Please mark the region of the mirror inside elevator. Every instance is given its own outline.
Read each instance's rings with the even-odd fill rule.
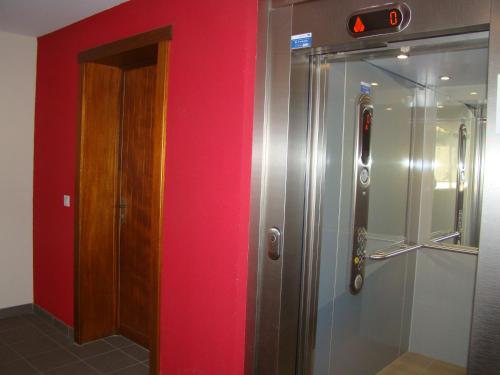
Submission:
[[[321,238],[314,346],[313,371],[314,375],[381,375],[410,374],[410,369],[417,368],[419,374],[466,374],[479,240],[483,153],[484,149],[488,56],[488,32],[482,32],[455,36],[391,43],[385,48],[317,56],[312,69],[316,69],[321,93],[309,108],[320,108],[325,140],[325,172],[320,214]]]

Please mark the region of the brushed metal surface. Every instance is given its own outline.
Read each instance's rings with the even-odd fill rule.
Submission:
[[[315,0],[273,0],[272,3],[273,8],[276,8],[289,6],[295,4],[306,2],[317,1]]]
[[[460,235],[454,238],[454,244],[462,243],[464,239],[463,237],[464,227],[463,219],[464,213],[464,204],[465,186],[466,180],[465,176],[466,170],[466,155],[468,135],[467,132],[467,128],[465,124],[461,124],[459,128],[458,151],[457,180],[457,187],[455,211],[455,221],[454,228]]]
[[[266,90],[268,94],[268,105],[272,110],[266,109],[267,118],[264,124],[263,137],[263,157],[262,162],[263,174],[261,204],[260,235],[269,228],[275,227],[281,231],[284,239],[284,247],[283,256],[277,260],[273,260],[263,254],[263,245],[259,250],[260,254],[259,259],[257,316],[256,329],[256,343],[254,353],[255,361],[254,374],[277,374],[280,351],[284,349],[280,342],[282,299],[282,278],[283,264],[287,258],[287,233],[284,227],[284,221],[288,154],[290,61],[291,57],[289,45],[292,15],[290,7],[270,11],[269,18],[270,35],[268,41],[270,48],[268,55],[269,64],[266,75],[272,77]]]
[[[290,114],[286,195],[285,218],[285,235],[284,242],[285,246],[283,264],[283,282],[281,298],[283,299],[281,314],[279,374],[292,374],[297,373],[297,361],[293,360],[297,354],[297,343],[300,339],[297,328],[302,320],[300,316],[301,298],[301,270],[307,273],[303,265],[303,245],[309,235],[304,226],[304,218],[308,213],[305,205],[304,196],[308,194],[306,190],[306,181],[307,177],[306,164],[309,159],[306,141],[308,129],[307,125],[310,120],[308,116],[309,70],[309,59],[305,58],[292,59],[291,71]]]
[[[409,26],[399,33],[370,37],[357,40],[348,33],[346,23],[348,18],[352,13],[368,7],[383,5],[387,1],[375,0],[352,0],[348,1],[326,0],[294,4],[293,35],[312,31],[313,37],[313,48],[324,48],[328,46],[336,46],[336,50],[347,50],[364,48],[386,42],[400,40],[430,36],[446,35],[468,31],[486,30],[489,22],[490,12],[490,0],[441,0],[437,1],[429,0],[407,0],[403,1],[411,8],[411,20]]]
[[[311,59],[310,66],[302,61],[299,56],[295,56],[293,60],[292,80],[291,84],[294,102],[303,104],[294,106],[300,110],[291,112],[291,122],[296,130],[296,143],[306,145],[307,152],[304,156],[304,161],[296,165],[297,172],[305,174],[304,189],[301,195],[293,195],[288,198],[293,202],[304,201],[302,239],[296,238],[303,244],[301,249],[302,253],[297,255],[302,259],[302,272],[298,271],[298,275],[302,274],[300,281],[300,311],[298,328],[298,341],[296,346],[297,358],[297,365],[296,374],[309,374],[312,370],[313,353],[308,349],[314,346],[316,334],[319,276],[319,266],[321,250],[321,216],[324,193],[324,178],[326,162],[325,114],[325,100],[327,88],[326,84],[329,68],[327,64],[322,64],[323,60],[319,55]],[[304,80],[310,70],[310,82]],[[303,131],[308,122],[307,133]],[[290,215],[294,212],[287,212],[287,219]]]
[[[261,239],[261,204],[263,176],[264,141],[264,132],[267,121],[267,99],[269,94],[268,89],[267,70],[269,63],[267,56],[269,49],[268,38],[269,32],[268,28],[269,12],[271,0],[259,0],[258,7],[258,25],[256,71],[254,102],[253,136],[252,145],[252,162],[250,208],[249,243],[248,267],[246,319],[245,352],[245,375],[252,375],[254,371],[255,361],[256,328],[258,323],[258,288],[259,254]]]
[[[500,374],[500,359],[499,355],[500,341],[500,279],[499,275],[500,265],[500,233],[499,229],[500,215],[500,175],[498,169],[498,162],[500,158],[500,135],[497,115],[500,109],[498,105],[498,92],[500,68],[500,0],[493,0],[491,12],[489,70],[488,87],[488,120],[486,134],[486,142],[484,183],[479,252],[470,350],[469,355],[468,375],[489,375]]]
[[[370,117],[369,132],[372,133],[373,109],[372,98],[368,95],[362,94],[359,99],[357,114],[357,123],[354,152],[356,156],[354,169],[356,172],[353,176],[353,184],[355,192],[353,206],[354,219],[352,235],[351,277],[350,289],[352,294],[358,294],[361,290],[364,282],[365,272],[365,253],[367,238],[369,199],[370,194],[371,152],[370,144],[367,145],[368,155],[367,160],[363,161],[364,140],[370,142],[370,135],[367,140],[363,136],[363,129],[365,125],[363,116],[367,113]],[[361,174],[363,170],[367,172],[368,176],[366,184],[361,182]]]
[[[294,101],[294,95],[300,98],[304,93],[290,93],[292,74],[290,46],[290,35],[313,31],[313,44],[316,52],[336,50],[350,50],[384,45],[388,42],[431,36],[447,35],[467,31],[487,30],[490,18],[490,0],[405,0],[412,10],[412,22],[402,33],[385,36],[379,36],[356,41],[348,34],[345,23],[349,14],[367,6],[379,5],[381,1],[367,0],[338,1],[334,0],[303,1],[299,0],[262,0],[259,30],[267,30],[260,37],[256,97],[252,176],[252,201],[249,279],[249,315],[246,366],[246,374],[295,375],[296,351],[299,324],[297,313],[301,286],[296,283],[300,274],[302,241],[301,221],[305,212],[288,222],[284,219],[289,211],[298,214],[304,209],[302,201],[292,200],[303,188],[306,149],[297,137],[310,119],[298,113],[309,105],[308,99]],[[500,256],[496,256],[494,250],[500,239],[492,229],[499,218],[500,179],[493,175],[492,159],[500,157],[493,144],[500,141],[494,130],[494,124],[488,126],[486,171],[489,186],[485,192],[481,240],[480,271],[478,275],[478,292],[470,364],[470,374],[500,374],[500,362],[495,357],[495,348],[500,346],[500,325],[495,318],[500,312],[500,280],[492,279],[500,265]],[[262,236],[267,229],[275,226],[282,231],[284,238],[283,257],[275,261],[263,256]],[[491,103],[496,100],[496,74],[500,72],[500,40],[498,26],[493,25],[496,32],[494,53],[491,57],[490,78],[489,118],[495,118]],[[302,67],[297,66],[297,79],[307,79],[307,74],[300,70],[306,65],[306,56],[312,51],[300,51],[292,54],[300,60]],[[495,19],[500,19],[499,0],[492,0],[496,5]],[[409,238],[422,239],[423,233],[409,233]],[[493,314],[489,314],[488,301],[493,298]],[[422,202],[415,202],[422,211]],[[293,122],[298,125],[302,120],[302,128],[296,127]],[[256,327],[253,338],[252,326]]]

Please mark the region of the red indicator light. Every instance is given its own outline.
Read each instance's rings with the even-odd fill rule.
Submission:
[[[355,33],[360,33],[365,31],[365,26],[360,17],[358,16],[355,23],[354,28],[355,29],[353,29]]]
[[[404,4],[395,4],[398,6],[392,6],[388,8],[377,9],[369,12],[357,13],[350,16],[347,23],[348,30],[354,37],[358,38],[368,36],[399,32],[409,23],[409,11]]]
[[[390,25],[395,26],[397,26],[399,23],[399,14],[396,10],[392,10],[389,15],[389,19]]]
[[[365,116],[365,120],[364,131],[366,131],[370,130],[371,122],[371,117],[369,113],[368,112]]]

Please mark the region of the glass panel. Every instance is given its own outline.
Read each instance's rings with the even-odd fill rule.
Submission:
[[[407,242],[410,232],[425,242],[438,233],[450,233],[463,226],[462,243],[477,243],[481,177],[483,119],[486,88],[487,48],[479,47],[437,49],[434,44],[431,52],[416,49],[407,60],[397,60],[398,50],[341,59],[337,56],[327,56],[323,62],[327,72],[324,121],[327,139],[325,189],[322,198],[322,229],[316,338],[313,374],[318,375],[374,375],[404,353],[411,351],[423,352],[425,347],[432,348],[430,356],[464,366],[470,324],[475,258],[453,258],[456,254],[443,253],[433,257],[427,251],[410,253],[379,262],[365,260],[364,283],[359,294],[352,294],[351,269],[355,255],[353,247],[357,209],[355,198],[365,177],[359,174],[359,165],[369,165],[369,189],[363,190],[367,195],[366,254]],[[360,96],[369,94],[374,117],[365,119],[361,111],[362,124],[370,123],[366,134],[357,134]],[[457,216],[457,190],[463,186],[463,212]],[[444,294],[455,302],[436,305],[436,301],[445,301]],[[364,135],[370,146],[356,144]],[[409,221],[416,211],[421,216],[417,222]],[[446,72],[452,77],[447,81],[440,79]],[[459,142],[461,128],[463,139]]]
[[[485,83],[483,87],[474,85],[463,88],[469,97],[467,103],[460,102],[438,93],[437,112],[435,123],[435,157],[433,167],[434,175],[431,237],[435,238],[441,235],[453,232],[460,232],[460,236],[447,242],[459,243],[471,246],[478,246],[479,216],[477,212],[479,203],[480,185],[474,182],[481,179],[481,167],[482,155],[481,148],[478,143],[482,138],[484,127],[481,117],[485,111]]]
[[[404,241],[406,234],[407,205],[413,110],[417,86],[413,83],[390,74],[365,61],[341,62],[330,63],[328,84],[326,124],[327,128],[327,165],[324,206],[324,219],[321,260],[317,339],[314,374],[370,374],[397,356],[402,344],[402,332],[408,329],[405,325],[406,311],[401,307],[405,304],[408,257],[396,258],[386,263],[371,264],[366,267],[365,285],[361,294],[355,297],[349,291],[352,207],[354,182],[355,176],[353,172],[357,105],[362,90],[366,90],[367,84],[371,85],[371,94],[373,106],[373,118],[371,130],[371,168],[366,249],[368,253]],[[352,360],[362,353],[364,360]]]

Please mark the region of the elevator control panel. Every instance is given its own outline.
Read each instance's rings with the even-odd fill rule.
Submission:
[[[402,31],[409,23],[411,13],[409,7],[403,3],[392,3],[378,7],[373,7],[354,13],[348,18],[347,27],[349,32],[352,36],[357,38],[371,36],[380,35]]]
[[[369,199],[370,176],[371,170],[371,136],[373,124],[373,108],[371,96],[364,94],[359,97],[357,109],[357,117],[355,139],[354,193],[353,218],[353,228],[350,289],[352,294],[357,294],[361,291],[364,284],[367,234]]]
[[[463,221],[464,201],[466,178],[466,162],[467,140],[467,128],[465,124],[461,124],[459,128],[458,151],[457,176],[457,186],[455,210],[455,220],[454,231],[459,233],[459,236],[454,238],[454,244],[461,244],[463,240],[463,234],[464,228]]]

